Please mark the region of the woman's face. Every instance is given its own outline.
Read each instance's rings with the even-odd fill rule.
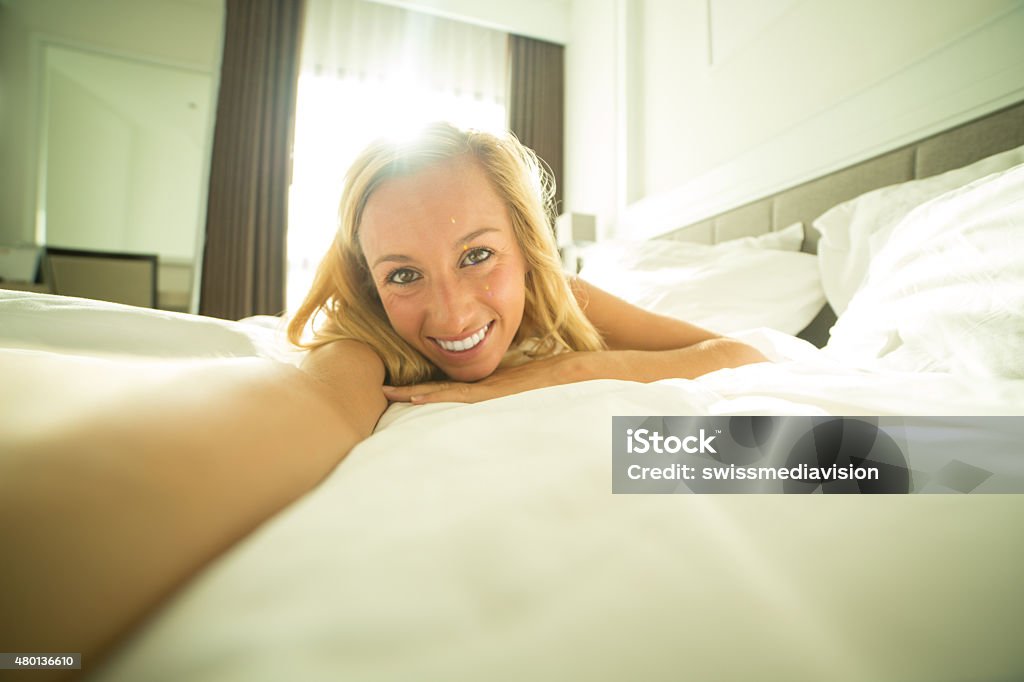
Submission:
[[[525,301],[526,262],[513,232],[508,207],[496,192],[482,167],[469,155],[449,160],[410,175],[386,180],[373,192],[365,205],[359,229],[359,242],[390,323],[398,334],[455,381],[475,381],[490,375],[497,368],[521,325]]]

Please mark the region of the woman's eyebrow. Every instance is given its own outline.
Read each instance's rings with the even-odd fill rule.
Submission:
[[[382,256],[380,258],[376,259],[371,267],[375,268],[382,263],[385,262],[410,263],[414,260],[406,255],[393,254]]]
[[[486,227],[474,231],[460,237],[453,243],[453,249],[461,248],[466,242],[469,242],[488,232],[501,232],[497,228],[491,227]]]

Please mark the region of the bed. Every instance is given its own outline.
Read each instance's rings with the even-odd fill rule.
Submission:
[[[820,679],[1014,679],[1024,676],[1019,640],[1024,593],[1018,570],[1024,555],[1024,497],[989,493],[1024,491],[1024,455],[1016,419],[1002,445],[1017,446],[984,480],[962,489],[944,478],[925,452],[916,456],[911,490],[941,495],[852,496],[612,494],[612,418],[666,415],[892,419],[927,418],[947,426],[963,416],[983,419],[1024,414],[1024,104],[971,124],[645,244],[602,244],[584,254],[582,276],[640,304],[728,333],[757,347],[774,362],[712,373],[695,381],[671,380],[647,384],[600,380],[544,389],[478,404],[392,405],[375,429],[322,484],[222,553],[168,600],[87,678],[99,682],[139,680]],[[39,359],[69,353],[110,361],[159,363],[168,359],[256,357],[297,365],[302,355],[288,347],[274,317],[229,322],[41,294],[0,291],[0,352]]]

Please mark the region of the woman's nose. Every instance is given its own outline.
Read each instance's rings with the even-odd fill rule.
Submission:
[[[468,327],[476,322],[472,319],[474,308],[473,304],[474,298],[471,288],[468,284],[453,278],[439,278],[435,280],[432,292],[430,312],[432,316],[436,334],[440,336],[452,336],[468,330]]]

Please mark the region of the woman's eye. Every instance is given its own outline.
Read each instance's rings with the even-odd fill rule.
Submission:
[[[468,265],[476,265],[489,259],[493,253],[490,249],[482,248],[475,248],[467,251],[463,259],[463,264]]]
[[[387,282],[390,283],[402,285],[410,284],[420,278],[420,274],[413,270],[405,268],[401,268],[390,273],[387,278]]]

